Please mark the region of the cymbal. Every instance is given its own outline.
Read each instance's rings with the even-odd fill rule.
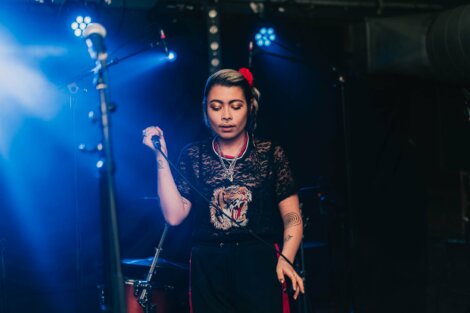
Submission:
[[[157,267],[164,268],[178,269],[187,270],[188,266],[184,264],[171,261],[168,260],[161,257],[159,257],[157,263]],[[131,258],[121,260],[121,263],[128,265],[144,266],[149,267],[151,266],[153,260],[153,256],[148,258],[140,259],[129,259]]]

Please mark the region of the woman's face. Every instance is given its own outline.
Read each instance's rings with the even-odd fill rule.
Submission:
[[[229,87],[218,85],[214,85],[210,90],[207,99],[207,115],[209,122],[211,128],[215,134],[224,140],[230,140],[235,139],[244,134],[248,118],[248,105],[245,96],[241,87]]]

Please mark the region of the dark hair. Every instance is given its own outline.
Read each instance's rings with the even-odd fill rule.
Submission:
[[[213,86],[218,85],[228,87],[240,87],[243,91],[248,108],[248,116],[247,129],[250,134],[256,129],[256,117],[258,112],[260,93],[257,88],[250,86],[248,82],[240,72],[232,69],[223,69],[216,72],[209,77],[205,85],[202,104],[203,104],[203,115],[206,126],[210,128],[210,125],[208,120],[207,105],[207,98],[209,93]]]

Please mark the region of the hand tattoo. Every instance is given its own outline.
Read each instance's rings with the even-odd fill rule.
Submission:
[[[158,169],[164,169],[163,162],[162,160],[157,160],[157,163]]]

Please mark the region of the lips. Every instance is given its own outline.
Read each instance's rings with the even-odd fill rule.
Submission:
[[[234,129],[236,127],[233,125],[222,125],[218,127],[223,131],[230,131]]]

